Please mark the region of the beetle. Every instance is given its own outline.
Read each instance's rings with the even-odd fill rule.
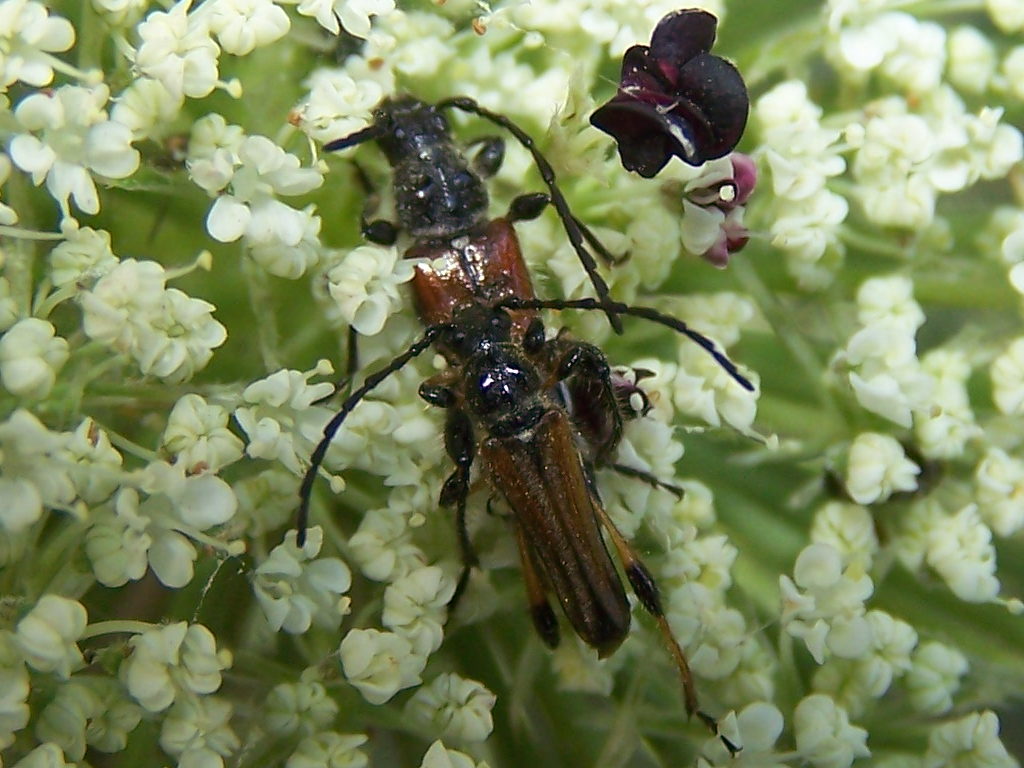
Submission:
[[[326,146],[330,150],[376,139],[393,168],[397,223],[363,220],[364,234],[378,242],[394,242],[400,230],[414,237],[404,256],[418,259],[411,285],[416,309],[425,327],[421,337],[352,391],[326,426],[299,488],[298,544],[304,541],[312,485],[332,439],[357,404],[386,378],[429,349],[437,349],[449,366],[419,386],[423,400],[446,411],[443,443],[454,468],[443,484],[439,504],[454,507],[463,568],[453,602],[462,591],[476,559],[464,522],[474,466],[511,510],[533,624],[543,642],[553,649],[559,642],[559,625],[548,596],[554,597],[575,633],[605,658],[623,642],[630,624],[630,610],[623,584],[601,532],[606,533],[640,602],[653,615],[679,672],[687,711],[718,733],[716,721],[700,709],[689,665],[665,618],[655,580],[602,507],[594,478],[595,467],[611,465],[625,419],[634,414],[623,402],[639,391],[635,384],[614,375],[601,349],[561,334],[550,339],[537,312],[547,309],[600,311],[614,319],[632,315],[669,327],[703,346],[746,390],[754,387],[713,343],[678,320],[651,308],[630,306],[610,299],[605,282],[592,273],[597,298],[550,300],[536,298],[513,224],[539,215],[547,204],[553,204],[583,260],[584,243],[601,252],[596,240],[570,212],[545,160],[541,168],[550,194],[526,194],[515,199],[504,217],[487,219],[488,194],[481,174],[455,146],[442,110],[452,106],[487,117],[491,114],[465,97],[431,105],[407,96],[384,100],[368,128]],[[481,151],[485,173],[501,154],[492,143]],[[525,134],[503,115],[495,120],[518,137]],[[543,158],[531,142],[523,141],[536,158]],[[731,752],[737,748],[720,736]],[[650,481],[642,472],[626,471]]]
[[[608,264],[617,260],[586,225],[575,217],[557,183],[555,172],[530,135],[505,115],[488,110],[469,97],[454,97],[434,105],[406,96],[384,101],[374,112],[374,122],[364,129],[324,145],[327,151],[341,150],[375,139],[393,168],[395,205],[400,227],[382,220],[363,222],[363,234],[376,243],[393,244],[400,228],[416,238],[454,237],[477,229],[486,212],[488,197],[483,179],[496,172],[504,157],[504,142],[496,137],[486,137],[472,167],[453,142],[444,111],[455,109],[479,116],[508,131],[531,154],[549,194],[525,194],[513,201],[510,219],[533,219],[550,203],[562,222],[568,238],[601,301],[609,299],[609,286],[597,270],[594,253]],[[622,332],[618,314],[607,312],[609,322],[617,332]]]

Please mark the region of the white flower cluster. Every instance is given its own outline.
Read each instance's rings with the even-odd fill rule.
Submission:
[[[13,113],[20,130],[11,141],[9,151],[14,164],[32,176],[33,183],[40,185],[45,181],[50,194],[59,204],[64,217],[71,218],[69,200],[73,199],[76,206],[85,214],[95,214],[101,209],[93,175],[103,179],[123,179],[134,173],[140,164],[139,152],[131,147],[132,133],[126,125],[109,119],[105,109],[110,95],[107,85],[88,86],[63,85],[49,92],[32,93],[19,102]]]
[[[57,746],[70,760],[81,761],[89,747],[101,752],[115,753],[125,749],[129,735],[140,723],[143,712],[117,681],[81,675],[59,687],[53,699],[42,711],[36,732],[39,739],[51,746]]]
[[[933,223],[937,196],[961,191],[982,179],[1001,179],[1024,155],[1021,133],[1016,128],[1001,122],[1002,110],[986,108],[974,115],[968,113],[962,101],[950,87],[930,92],[912,112],[904,98],[892,97],[873,104],[870,117],[859,127],[847,131],[847,137],[857,146],[851,172],[858,185],[857,196],[866,216],[873,224],[919,230]]]
[[[217,650],[215,637],[203,625],[181,622],[136,634],[129,642],[132,652],[121,668],[120,676],[128,691],[148,713],[164,713],[159,742],[162,749],[179,760],[179,764],[208,766],[223,768],[223,758],[235,753],[241,743],[229,724],[233,708],[225,699],[213,695],[221,686],[223,670],[232,665],[232,655],[226,650]]]
[[[994,403],[1001,412],[1008,415],[1017,415],[1024,414],[1024,337],[1019,337],[1010,342],[1004,351],[995,358],[990,367],[990,375],[992,382]]]
[[[752,699],[770,699],[774,688],[772,677],[773,664],[765,657],[743,614],[728,604],[725,596],[733,583],[731,572],[738,553],[725,536],[706,533],[700,535],[692,522],[687,523],[689,501],[684,497],[674,511],[675,526],[663,521],[651,526],[667,536],[667,552],[658,569],[666,614],[678,640],[687,651],[691,667],[696,675],[706,680],[713,680],[717,692],[726,701],[748,701]],[[700,495],[700,487],[690,482],[685,490]]]
[[[322,27],[337,36],[343,27],[347,33],[359,38],[366,38],[370,31],[370,16],[389,14],[395,7],[394,0],[286,0],[290,2],[297,2],[297,9],[300,14],[315,18]]]
[[[427,749],[419,768],[488,768],[488,764],[484,762],[477,762],[468,755],[459,751],[447,749],[441,740],[437,740]]]
[[[231,654],[226,651],[217,651],[215,637],[203,625],[180,623],[152,629],[134,636],[129,643],[133,653],[121,668],[121,676],[129,691],[146,710],[156,712],[169,708],[179,696],[186,697],[190,694],[207,695],[219,689],[222,681],[221,672],[232,664]]]
[[[858,435],[850,445],[845,483],[846,489],[852,499],[861,504],[869,504],[887,500],[893,493],[914,491],[918,487],[917,476],[921,470],[914,462],[907,458],[902,446],[890,435],[870,432]]]
[[[290,28],[290,20],[282,8],[270,0],[215,0],[192,7],[192,0],[181,0],[168,10],[152,12],[137,28],[139,43],[130,55],[140,74],[159,83],[171,97],[180,103],[182,97],[199,98],[207,96],[217,87],[223,87],[236,96],[240,96],[240,86],[219,81],[219,58],[222,51],[237,56],[244,56],[285,36]],[[339,22],[350,33],[364,38],[369,31],[371,15],[388,13],[395,7],[391,0],[295,0],[300,14],[315,17],[326,29],[335,34],[340,32]]]
[[[321,768],[326,765],[332,768],[336,766],[358,768],[368,765],[369,760],[365,753],[359,749],[368,741],[368,737],[361,734],[343,734],[330,731],[324,731],[313,736],[307,737],[301,741],[295,751],[290,755],[285,763],[285,768]]]
[[[328,291],[345,323],[361,335],[372,336],[381,332],[388,317],[404,308],[407,299],[399,292],[399,286],[413,278],[413,263],[400,257],[396,247],[383,247],[370,244],[358,247],[347,253],[334,265],[327,269]]]
[[[635,478],[625,477],[611,482],[610,476],[603,485],[611,487],[608,510],[627,536],[642,535],[641,527],[654,533],[666,552],[649,563],[657,574],[665,614],[677,640],[686,651],[692,671],[700,679],[713,681],[717,697],[728,702],[771,698],[775,686],[772,680],[773,664],[751,632],[744,614],[729,605],[725,596],[733,583],[731,572],[738,553],[725,536],[698,532],[698,528],[706,528],[714,522],[713,498],[709,489],[695,480],[682,483],[682,499],[663,489],[656,490]],[[609,694],[614,686],[613,674],[622,667],[628,650],[605,661],[598,661],[597,653],[576,638],[565,637],[552,660],[562,689]],[[640,508],[620,506],[632,502],[641,503]]]
[[[189,13],[193,0],[181,0],[168,11],[155,11],[136,27],[139,43],[132,57],[135,66],[142,75],[160,82],[170,95],[180,101],[183,97],[200,98],[209,95],[218,83],[218,58],[221,48],[213,41],[207,13]]]
[[[975,474],[976,494],[979,514],[997,535],[1004,537],[1011,536],[1024,527],[1024,462],[995,447],[990,447],[977,466]]]
[[[677,369],[672,390],[672,401],[683,414],[700,419],[710,426],[717,427],[724,423],[741,433],[752,435],[759,394],[757,372],[743,371],[754,386],[754,391],[749,391],[740,385],[728,372],[703,349],[688,339],[680,339],[677,348]],[[681,314],[691,326],[710,336],[723,353],[739,340],[741,330],[754,326],[755,310],[747,298],[733,293],[721,293],[708,297],[697,296],[680,301]]]
[[[930,378],[924,375],[916,355],[915,333],[925,320],[924,314],[912,297],[913,283],[909,278],[895,276],[886,278],[872,278],[861,285],[857,294],[858,318],[862,327],[848,340],[842,359],[850,366],[849,381],[858,400],[863,407],[888,419],[903,427],[909,427],[912,422],[912,409],[924,409],[931,391]]]
[[[241,458],[243,454],[242,441],[228,429],[229,410],[219,405],[209,403],[199,394],[187,394],[177,401],[168,416],[161,442],[163,448],[175,457],[175,463],[187,467],[192,474],[203,472],[216,473]]]
[[[324,181],[319,169],[301,167],[299,159],[263,136],[246,136],[238,126],[230,125],[219,114],[210,114],[193,125],[187,161],[194,182],[217,198],[207,217],[207,231],[218,241],[227,243],[241,240],[256,262],[272,274],[289,278],[298,278],[318,260],[320,220],[312,204],[299,211],[280,201],[277,196],[301,195],[319,187]]]
[[[814,677],[814,689],[829,696],[841,705],[845,713],[862,714],[869,701],[886,694],[895,679],[902,677],[913,667],[912,653],[918,642],[918,635],[912,626],[878,609],[867,610],[866,603],[876,589],[868,572],[880,548],[869,512],[862,506],[834,502],[825,505],[817,512],[811,531],[812,542],[797,557],[793,579],[784,575],[780,578],[783,606],[783,620],[788,633],[803,640],[816,662],[822,665]]]
[[[11,225],[17,222],[18,218],[17,212],[10,206],[0,202],[0,225],[7,226]],[[10,159],[7,154],[0,153],[0,187],[1,189],[10,177],[12,170],[12,164]],[[4,326],[0,323],[0,329]]]
[[[391,699],[399,690],[418,685],[428,657],[440,648],[448,605],[456,585],[455,579],[438,566],[428,566],[415,569],[394,579],[386,589],[381,621],[390,631],[372,629],[351,629],[342,641],[339,650],[342,668],[347,679],[369,703],[380,704]],[[454,678],[447,683],[436,681],[430,689],[418,695],[419,705],[410,704],[421,718],[432,723],[432,727],[470,741],[483,739],[491,728],[489,711],[494,701],[487,705],[486,689],[475,690],[476,683],[465,683]],[[429,710],[443,707],[455,707],[446,714]]]
[[[925,320],[924,313],[913,297],[913,283],[907,276],[873,277],[861,285],[857,293],[858,320],[861,326],[850,338],[835,360],[847,366],[849,382],[860,405],[906,429],[914,422],[921,452],[928,458],[951,458],[962,455],[968,440],[981,435],[969,402],[966,385],[971,369],[965,353],[955,348],[935,348],[922,359],[917,358],[915,334]]]
[[[7,547],[0,546],[0,563],[14,555],[11,549],[16,536],[43,518],[44,509],[57,509],[77,516],[82,510],[75,504],[76,498],[92,504],[101,501],[111,494],[120,479],[121,456],[112,448],[107,436],[86,419],[74,433],[55,433],[48,430],[35,416],[24,410],[17,410],[0,425],[0,495],[5,501],[0,507],[0,529],[4,530]]]
[[[959,192],[979,180],[1001,178],[1022,156],[1021,132],[1000,121],[1002,110],[986,108],[975,115],[968,114],[962,100],[941,80],[946,64],[947,36],[943,26],[897,11],[886,11],[884,2],[856,8],[843,3],[829,3],[827,51],[840,77],[859,84],[875,74],[907,95],[884,98],[870,104],[864,121],[847,128],[847,137],[856,151],[851,169],[857,183],[856,196],[869,220],[878,225],[921,229],[933,222],[937,195]],[[954,84],[969,83],[968,90],[981,93],[990,76],[977,78],[970,75],[986,72],[986,51],[969,32],[959,34],[949,48],[956,56],[951,67]]]
[[[870,750],[866,747],[867,731],[849,723],[847,713],[828,696],[821,694],[811,694],[800,701],[794,713],[795,740],[798,752],[817,768],[847,768],[857,758],[870,756]]]
[[[867,746],[868,733],[865,729],[850,724],[847,712],[828,695],[815,692],[803,698],[795,707],[792,717],[792,728],[796,745],[796,751],[779,751],[774,747],[785,725],[782,713],[774,705],[756,700],[737,714],[735,721],[735,742],[742,745],[742,751],[735,755],[729,754],[719,739],[707,740],[697,763],[698,768],[725,768],[730,765],[739,768],[781,768],[797,759],[816,768],[849,768],[856,759],[872,755]]]
[[[578,36],[582,33],[591,41],[608,47],[608,54],[613,58],[619,58],[629,46],[649,38],[651,30],[663,16],[677,9],[678,5],[669,0],[644,0],[634,3],[601,2],[592,3],[575,0],[568,2],[553,2],[549,0],[526,5],[513,4],[506,10],[515,24],[538,32],[553,43],[564,43],[566,39]],[[692,7],[704,9],[720,19],[725,17],[727,10],[721,0],[702,0],[694,3]]]
[[[272,689],[266,700],[267,713],[266,726],[272,732],[285,735],[300,732],[307,735],[317,732],[330,725],[339,712],[338,704],[328,695],[323,683],[303,680],[295,683],[281,683]]]
[[[63,240],[54,247],[49,256],[51,278],[55,286],[62,287],[76,281],[89,285],[108,273],[118,264],[119,260],[112,250],[111,236],[109,232],[88,227],[79,227],[73,224],[62,226]]]
[[[355,78],[344,69],[316,69],[304,85],[309,91],[304,101],[296,109],[302,130],[315,140],[325,142],[345,137],[366,127],[371,113],[384,97],[385,89],[377,81],[367,78]]]
[[[1019,763],[1007,750],[999,738],[999,722],[995,712],[984,711],[979,713],[973,713],[941,725],[931,732],[927,750],[924,756],[923,765],[929,768],[947,765],[954,763],[989,766],[996,768],[1015,768]]]
[[[386,478],[387,485],[420,485],[442,457],[433,449],[439,433],[432,413],[425,413],[422,405],[407,398],[423,376],[410,367],[373,391],[373,399],[366,399],[352,412],[334,438],[324,460],[328,468],[356,467]],[[322,360],[319,368],[306,372],[282,370],[249,385],[243,392],[244,406],[235,409],[234,418],[248,437],[246,452],[250,457],[276,460],[296,474],[301,474],[313,447],[319,442],[326,424],[334,413],[333,409],[315,403],[333,393],[333,386],[325,382],[309,384],[313,375],[330,373],[330,366]],[[331,478],[336,491],[344,487],[342,478]]]
[[[83,656],[76,643],[83,633],[87,623],[87,610],[78,602],[54,595],[44,595],[27,615],[18,622],[14,636],[15,642],[20,649],[27,664],[37,671],[54,673],[59,677],[66,679],[75,671],[84,665]]]
[[[867,573],[880,549],[872,519],[866,508],[832,501],[817,512],[811,533],[813,542],[800,553],[794,569],[794,580],[782,575],[783,617],[788,633],[803,639],[820,667],[812,679],[818,706],[825,702],[836,711],[837,723],[846,723],[847,714],[862,715],[871,701],[884,695],[897,679],[902,680],[912,706],[926,716],[947,712],[969,666],[964,656],[954,649],[935,641],[921,642],[913,626],[877,609],[867,610],[865,604],[875,588]],[[952,517],[935,508],[927,552],[928,562],[944,577],[962,600],[977,600],[977,574],[971,580],[967,564],[979,562],[975,545],[948,529],[958,525],[970,525],[973,509]],[[811,763],[848,766],[853,756],[866,756],[862,729],[852,729],[861,734],[859,747],[855,739],[822,763],[807,753]],[[999,725],[992,719],[983,749],[998,757],[999,766],[1006,753],[995,734]],[[919,513],[910,527],[921,537],[923,517]],[[817,750],[797,733],[797,745],[800,750]],[[967,717],[972,723],[988,716],[984,714]],[[796,717],[800,730],[800,704]],[[904,550],[896,543],[897,554]]]
[[[381,620],[384,626],[411,642],[414,653],[428,656],[440,648],[443,637],[443,625],[447,616],[447,608],[457,583],[438,566],[427,566],[415,570],[392,581],[385,590]]]
[[[0,749],[10,746],[29,722],[28,697],[31,683],[46,684],[53,693],[35,721],[35,734],[43,744],[18,764],[30,764],[41,759],[41,765],[64,765],[64,758],[81,761],[88,747],[104,752],[116,752],[124,748],[128,735],[141,721],[141,709],[129,699],[127,691],[115,680],[84,674],[85,661],[77,643],[88,633],[86,609],[77,601],[47,593],[18,622],[14,631],[0,631]]]
[[[306,372],[282,370],[249,385],[242,393],[244,405],[235,409],[233,416],[248,438],[246,452],[250,457],[277,461],[293,473],[302,474],[304,461],[319,440],[325,424],[332,415],[330,409],[313,404],[333,393],[333,386],[325,382],[309,384],[311,377],[331,372],[330,365],[323,361],[317,368]]]
[[[605,472],[601,474],[603,503],[618,528],[626,536],[632,538],[643,523],[654,524],[672,515],[673,503],[678,500],[670,493],[656,489],[648,483],[612,472]],[[645,418],[627,422],[617,455],[617,463],[645,472],[656,478],[672,478],[676,464],[684,454],[683,444],[677,439],[669,425],[655,418]]]
[[[871,628],[865,616],[865,601],[873,594],[874,586],[861,561],[846,557],[829,543],[812,543],[803,549],[797,558],[792,579],[787,575],[779,576],[783,604],[782,619],[788,633],[802,639],[815,660],[820,664],[831,654],[843,658],[858,658],[865,654],[871,643]]]
[[[314,621],[319,626],[335,630],[349,610],[350,600],[344,596],[351,585],[351,572],[341,559],[328,557],[317,558],[323,543],[323,530],[317,526],[307,530],[307,537],[302,547],[298,548],[295,531],[289,531],[284,542],[273,549],[254,571],[253,589],[256,597],[272,630],[298,634],[306,632]]]
[[[954,90],[942,82],[948,37],[942,26],[898,11],[885,12],[886,2],[852,4],[834,1],[828,4],[826,50],[841,80],[861,88],[874,73],[907,95],[886,97],[864,105],[862,118],[829,127],[820,109],[809,101],[804,84],[793,80],[777,86],[759,99],[753,111],[764,147],[759,155],[770,170],[775,196],[765,213],[775,244],[786,252],[790,271],[805,288],[820,288],[830,282],[844,250],[839,228],[849,212],[846,198],[826,188],[826,181],[843,173],[847,165],[840,153],[851,152],[849,166],[854,198],[871,224],[920,231],[935,223],[937,197],[963,191],[980,180],[1001,179],[1024,155],[1020,131],[1001,120],[1002,109],[985,107],[972,115]],[[966,90],[981,94],[992,77],[976,73],[992,55],[978,49],[976,33],[962,32],[949,45],[957,54],[951,65],[954,84],[969,84]]]
[[[427,556],[413,540],[413,530],[411,519],[419,505],[407,498],[408,492],[402,489],[392,493],[388,507],[370,510],[364,514],[356,531],[349,539],[349,550],[354,561],[367,578],[377,581],[393,581],[424,565],[427,561]]]
[[[53,388],[58,373],[69,357],[69,345],[65,339],[55,335],[55,327],[47,321],[39,318],[25,318],[6,330],[0,340],[0,380],[11,395],[39,399],[47,397]]]
[[[421,675],[426,663],[426,656],[416,653],[410,641],[395,633],[371,629],[351,629],[341,642],[339,653],[344,674],[349,683],[359,691],[368,703],[378,705],[387,702],[400,690],[417,685],[421,682]]]
[[[65,19],[51,16],[43,4],[29,0],[9,0],[0,5],[0,58],[0,87],[5,91],[14,83],[20,81],[29,85],[40,87],[48,85],[53,79],[53,60],[48,54],[65,51],[71,48],[76,37],[72,24]]]
[[[992,602],[998,599],[1000,583],[996,573],[996,553],[992,540],[992,531],[982,520],[976,505],[972,503],[951,512],[936,500],[926,499],[915,504],[900,526],[899,535],[894,542],[896,554],[908,569],[917,570],[925,563],[938,573],[957,597],[968,602]],[[1017,602],[1007,604],[1016,611]]]
[[[149,567],[163,584],[169,587],[183,587],[193,579],[197,542],[234,555],[244,551],[244,542],[224,544],[205,533],[210,529],[224,524],[235,514],[237,501],[229,485],[214,474],[189,474],[185,466],[157,461],[125,478],[114,498],[95,511],[95,521],[86,534],[85,551],[92,564],[94,575],[101,584],[114,587],[142,578]]]
[[[782,713],[773,705],[764,701],[754,701],[735,714],[734,729],[729,738],[735,737],[734,743],[742,746],[742,751],[734,756],[726,750],[720,739],[709,739],[702,748],[702,753],[697,762],[698,768],[717,768],[732,765],[738,768],[774,768],[785,765],[784,756],[775,754],[774,747],[784,728],[784,719]]]
[[[493,729],[492,710],[496,702],[496,696],[479,682],[463,678],[454,673],[444,673],[437,676],[433,681],[419,689],[408,702],[406,709],[410,716],[425,724],[442,739],[457,744],[465,744],[485,741]]]
[[[919,94],[936,88],[940,83],[945,61],[945,32],[938,23],[919,20],[908,14],[894,11],[878,13],[887,3],[869,4],[867,10],[856,11],[847,4],[832,2],[828,11],[828,27],[830,35],[826,47],[830,59],[839,72],[853,80],[864,80],[875,70],[892,84],[910,93]]]
[[[838,232],[849,211],[848,200],[827,188],[829,179],[843,173],[846,167],[839,145],[841,130],[822,125],[822,109],[810,100],[805,84],[799,81],[787,81],[775,87],[758,99],[754,106],[753,117],[760,136],[760,157],[769,170],[772,189],[770,210],[763,215],[770,224],[773,244],[785,253],[789,270],[804,288],[818,288],[828,283],[844,252]]]
[[[117,352],[126,354],[133,358],[142,373],[160,378],[169,383],[178,383],[188,380],[208,363],[215,349],[223,344],[227,337],[226,328],[211,317],[215,306],[208,302],[190,297],[178,289],[166,287],[167,273],[158,262],[128,259],[121,262],[99,279],[91,289],[80,294],[85,334]]]
[[[912,667],[912,653],[918,644],[918,634],[908,623],[894,618],[882,610],[870,610],[865,616],[871,636],[871,640],[867,650],[855,659],[841,658],[837,656],[830,659],[816,672],[813,683],[815,690],[828,693],[849,713],[855,716],[863,715],[871,699],[879,698],[889,690],[895,679],[903,677]]]

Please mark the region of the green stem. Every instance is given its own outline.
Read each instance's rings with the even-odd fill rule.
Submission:
[[[147,463],[158,460],[160,458],[157,452],[148,449],[130,440],[94,418],[97,425],[106,432],[112,444],[123,451],[133,455]]]
[[[748,88],[753,91],[758,91],[780,71],[788,71],[794,61],[801,61],[811,57],[822,48],[822,22],[818,14],[813,14],[806,18],[800,19],[787,30],[778,34],[769,40],[761,36],[756,40],[757,46],[741,53],[738,63]]]
[[[248,289],[250,303],[255,323],[259,350],[266,370],[274,371],[283,367],[277,354],[280,347],[280,337],[274,307],[275,303],[269,288],[267,273],[249,257],[242,257],[241,262],[242,270]]]
[[[872,254],[888,257],[905,263],[911,260],[913,248],[901,244],[892,237],[876,236],[867,234],[844,224],[839,231],[841,240],[847,245]]]
[[[0,226],[0,236],[23,240],[48,241],[56,241],[63,240],[64,236],[60,233],[54,232],[45,232],[11,226]]]
[[[85,529],[81,523],[72,522],[52,535],[40,533],[27,549],[35,552],[33,556],[22,560],[20,569],[22,585],[33,585],[31,591],[40,594],[51,590],[49,586],[59,581],[58,575],[66,565],[74,560],[72,556],[80,546],[83,538]],[[26,587],[20,586],[17,591],[23,591]]]
[[[54,291],[37,303],[33,313],[37,317],[45,319],[49,316],[56,307],[62,303],[76,296],[79,291],[79,287],[73,282],[72,282]]]
[[[102,82],[103,74],[101,70],[82,70],[54,56],[47,54],[43,54],[52,68],[57,72],[66,75],[71,78],[82,81],[86,85],[92,85]]]
[[[977,274],[942,274],[933,270],[926,273],[919,273],[914,275],[914,296],[919,303],[930,306],[976,310],[995,313],[1016,313],[1020,309],[1022,298],[1010,288],[1006,280],[988,279]]]
[[[775,332],[778,339],[798,362],[803,371],[803,378],[808,386],[812,388],[819,404],[823,407],[833,422],[843,423],[842,415],[830,391],[823,383],[821,374],[825,366],[805,338],[805,334],[793,324],[791,315],[766,286],[747,260],[737,260],[732,266],[733,272],[742,288],[753,297]]]
[[[83,632],[79,639],[82,640],[108,634],[141,634],[157,627],[158,625],[136,620],[107,620],[88,625]]]
[[[179,522],[174,525],[173,529],[183,534],[198,543],[216,552],[221,552],[227,557],[238,556],[244,552],[244,543],[240,540],[224,541],[211,536],[192,526],[186,525]],[[243,548],[239,551],[240,544]]]
[[[918,15],[939,16],[949,14],[959,14],[967,12],[980,12],[985,10],[985,3],[980,0],[935,0],[928,2],[909,2],[904,6],[904,10],[911,10]]]

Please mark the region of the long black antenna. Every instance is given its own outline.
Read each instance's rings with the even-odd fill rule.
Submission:
[[[296,543],[300,548],[305,543],[312,486],[331,442],[344,421],[357,404],[373,389],[389,376],[429,348],[439,334],[449,327],[446,323],[428,327],[422,337],[393,359],[383,368],[369,375],[360,387],[351,393],[342,404],[339,410],[324,427],[323,436],[311,454],[309,466],[304,475],[299,489],[300,503],[296,521],[297,533]]]
[[[324,151],[336,151],[344,149],[379,138],[386,132],[380,124],[376,122],[354,133],[329,142],[323,145]]]
[[[551,202],[563,224],[564,229],[602,304],[611,303],[609,287],[597,270],[595,259],[587,249],[585,243],[590,243],[601,256],[610,261],[616,260],[604,247],[593,233],[573,215],[567,201],[557,185],[555,172],[543,154],[538,150],[532,137],[506,116],[486,109],[470,97],[454,97],[437,103],[437,109],[455,108],[483,118],[507,130],[531,155],[540,172],[542,178],[549,190]],[[609,321],[616,333],[622,334],[621,320],[614,311],[605,311]]]
[[[638,307],[611,300],[600,301],[592,298],[568,300],[555,299],[551,300],[510,297],[499,302],[494,306],[514,310],[539,310],[543,309],[560,310],[568,309],[597,310],[609,313],[639,317],[670,328],[684,335],[708,352],[725,371],[746,390],[753,392],[755,388],[749,380],[741,374],[735,364],[719,350],[711,339],[691,329],[681,320],[649,307]]]

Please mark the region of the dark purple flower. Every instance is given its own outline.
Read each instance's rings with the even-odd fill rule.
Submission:
[[[693,166],[728,154],[735,147],[743,133],[749,109],[749,99],[743,79],[732,63],[709,53],[715,38],[717,19],[705,11],[685,8],[665,16],[654,29],[650,46],[633,46],[624,54],[619,88],[615,96],[591,115],[591,124],[615,138],[624,168],[647,178],[655,176],[674,155]]]

